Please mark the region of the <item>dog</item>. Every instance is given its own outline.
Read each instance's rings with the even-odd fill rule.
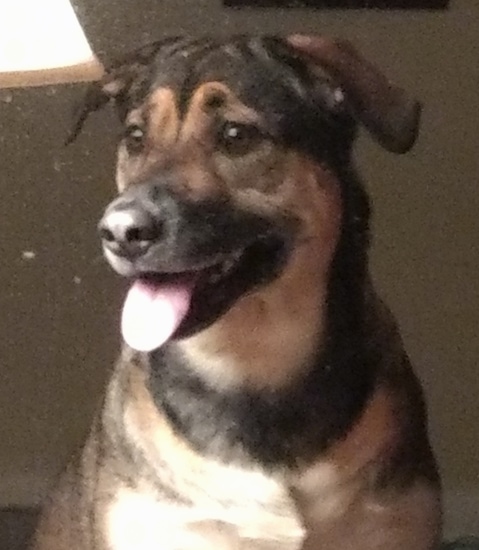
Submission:
[[[228,38],[169,38],[149,44],[111,66],[100,82],[91,84],[69,140],[76,139],[89,114],[112,102],[116,107],[124,131],[118,149],[117,178],[118,196],[108,205],[98,226],[105,258],[114,270],[132,281],[122,311],[121,328],[125,343],[85,446],[72,460],[44,507],[33,544],[34,550],[432,550],[441,538],[441,491],[437,466],[428,440],[426,411],[421,387],[411,368],[395,320],[374,289],[368,267],[370,205],[367,194],[354,167],[352,151],[359,125],[381,146],[392,153],[407,153],[417,138],[421,106],[360,55],[349,42],[302,34],[288,37],[242,35]]]

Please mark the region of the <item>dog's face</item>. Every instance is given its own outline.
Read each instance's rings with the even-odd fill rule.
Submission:
[[[110,71],[92,93],[80,118],[78,130],[87,114],[112,98],[116,104],[125,130],[118,149],[117,183],[120,196],[107,207],[100,229],[105,255],[114,270],[137,281],[127,300],[123,319],[124,335],[132,346],[149,352],[168,338],[188,336],[226,318],[241,318],[241,325],[254,323],[272,300],[295,319],[297,310],[305,311],[309,332],[316,334],[322,327],[317,312],[325,304],[331,266],[344,227],[345,189],[342,176],[349,168],[349,154],[358,121],[364,122],[374,136],[388,148],[400,150],[416,130],[392,129],[393,122],[372,106],[369,89],[356,87],[347,78],[331,68],[335,51],[340,62],[352,53],[339,44],[326,43],[324,64],[316,60],[317,52],[305,51],[284,40],[270,37],[239,37],[226,41],[173,39],[150,45]],[[166,326],[163,336],[153,334],[155,323]],[[348,69],[357,71],[363,60],[357,61]]]

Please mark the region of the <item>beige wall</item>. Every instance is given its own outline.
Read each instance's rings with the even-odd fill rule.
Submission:
[[[477,372],[479,309],[479,234],[478,221],[479,205],[477,137],[479,122],[479,3],[474,0],[452,0],[450,10],[442,12],[318,11],[225,11],[213,0],[165,0],[154,2],[158,17],[152,17],[153,1],[142,12],[131,2],[132,14],[116,23],[115,32],[132,44],[132,28],[142,39],[180,31],[207,33],[220,28],[226,32],[242,30],[269,32],[301,30],[349,37],[392,76],[422,98],[426,106],[421,140],[412,154],[398,158],[380,151],[366,139],[359,146],[363,173],[374,199],[376,236],[372,261],[377,281],[398,316],[409,350],[428,393],[434,444],[440,460],[448,495],[471,499],[474,508],[451,512],[455,529],[479,529],[479,377]],[[102,263],[94,229],[100,210],[112,192],[113,154],[109,126],[116,128],[111,113],[97,115],[77,144],[63,150],[61,142],[68,123],[71,104],[81,86],[0,92],[0,181],[3,192],[0,207],[1,258],[0,319],[0,502],[35,500],[85,430],[118,347],[118,315],[122,285]],[[34,259],[21,256],[24,251],[34,251]]]

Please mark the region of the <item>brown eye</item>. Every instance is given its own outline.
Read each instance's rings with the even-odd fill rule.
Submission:
[[[222,152],[232,156],[239,156],[247,154],[256,146],[260,143],[264,136],[259,128],[253,125],[234,122],[227,122],[221,127],[218,138],[218,146]]]
[[[140,126],[136,125],[131,125],[126,128],[124,136],[125,143],[127,148],[130,153],[139,153],[143,147],[145,138],[145,132]]]

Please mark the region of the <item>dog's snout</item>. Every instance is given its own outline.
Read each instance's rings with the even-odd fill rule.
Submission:
[[[99,231],[104,247],[117,255],[133,259],[145,254],[151,246],[161,238],[162,232],[162,224],[143,208],[134,204],[127,206],[111,207],[106,212],[99,224]]]

